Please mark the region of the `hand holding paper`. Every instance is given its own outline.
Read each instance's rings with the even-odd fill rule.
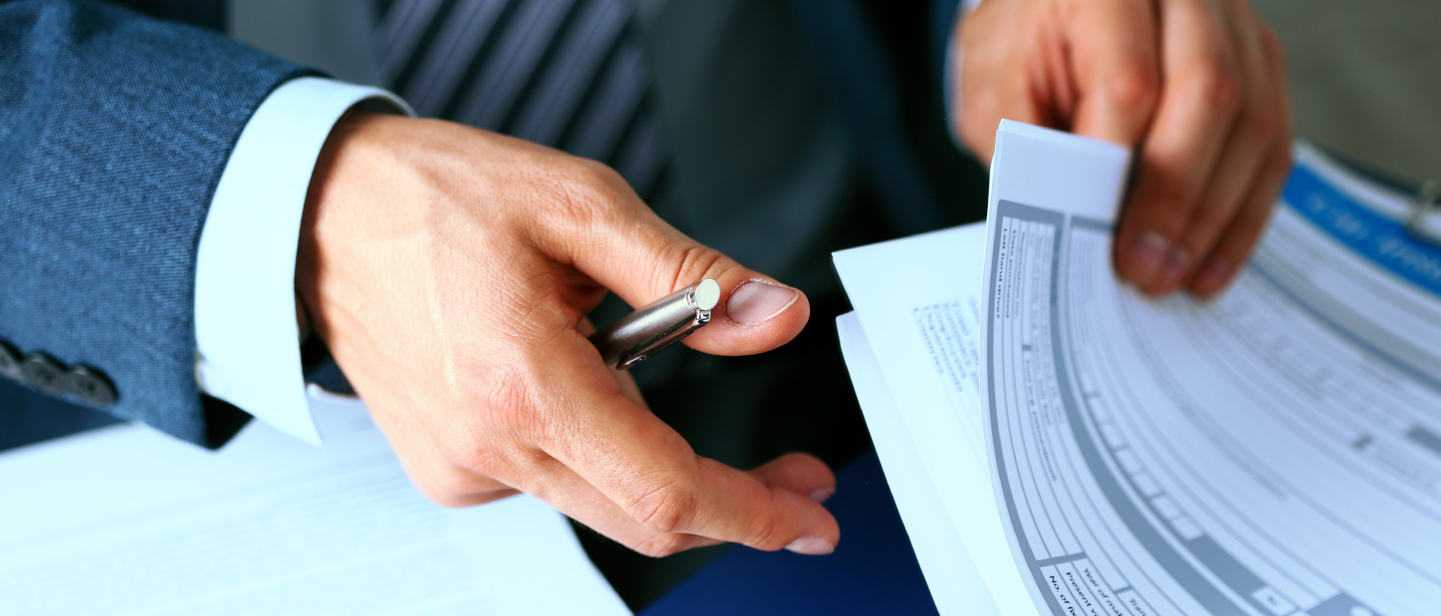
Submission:
[[[1115,266],[1122,277],[1152,295],[1164,295],[1184,288],[1203,298],[1215,294],[1232,279],[1255,245],[1290,166],[1291,118],[1281,46],[1272,30],[1243,2],[1215,0],[988,0],[960,22],[959,92],[952,93],[954,129],[980,159],[990,161],[998,120],[1011,119],[1107,140],[1134,149],[1135,174],[1114,249]]]
[[[1436,613],[1441,587],[1441,365],[1441,250],[1405,231],[1406,198],[1357,177],[1304,144],[1273,224],[1231,292],[1213,302],[1148,298],[1120,283],[1110,266],[1110,247],[1127,166],[1127,151],[1113,144],[1005,121],[998,132],[986,223],[836,253],[835,263],[857,312],[838,321],[846,358],[885,470],[904,521],[941,614],[1389,616]],[[985,232],[985,254],[976,254],[980,231]]]

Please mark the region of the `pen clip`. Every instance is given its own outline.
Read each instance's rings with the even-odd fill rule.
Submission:
[[[627,369],[647,359],[667,347],[683,339],[710,321],[712,308],[718,303],[720,295],[719,285],[714,279],[705,279],[697,283],[676,291],[614,322],[591,335],[589,339],[597,348],[606,364],[613,365],[622,370]]]
[[[709,322],[711,315],[710,310],[697,310],[694,320],[641,348],[625,354],[619,357],[617,363],[617,369],[625,370],[638,364],[664,349],[682,340],[696,331]]]

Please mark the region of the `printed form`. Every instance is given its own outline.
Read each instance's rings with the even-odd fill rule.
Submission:
[[[878,400],[891,401],[891,435],[875,439],[889,476],[908,458],[934,496],[895,495],[914,544],[936,535],[965,545],[967,554],[946,559],[917,553],[942,613],[1105,615],[1399,616],[1441,614],[1441,250],[1403,232],[1405,200],[1352,175],[1304,144],[1267,235],[1233,289],[1211,304],[1180,297],[1152,301],[1117,281],[1110,266],[1111,232],[1128,162],[1124,149],[1107,144],[1006,121],[998,134],[983,268],[975,275],[975,246],[948,246],[935,234],[839,253],[835,260],[857,312],[841,320],[842,341],[854,376],[869,356],[873,378],[854,377],[870,424],[881,422]],[[978,611],[945,603],[935,589],[949,582],[968,589]],[[948,304],[898,283],[909,276],[949,290]],[[978,473],[992,494],[977,494]]]
[[[1441,388],[1441,275],[1437,250],[1407,238],[1398,223],[1319,177],[1328,170],[1315,153],[1305,149],[1268,236],[1235,288],[1211,305],[1179,297],[1151,302],[1116,281],[1109,262],[1113,212],[1035,184],[1055,184],[1049,164],[1077,165],[1102,157],[1078,139],[1014,123],[1001,129],[992,187],[982,351],[991,471],[1017,560],[1036,598],[1056,614],[1366,616],[1441,613]]]

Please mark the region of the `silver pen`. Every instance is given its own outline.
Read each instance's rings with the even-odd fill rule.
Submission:
[[[591,335],[588,339],[598,348],[607,366],[613,365],[623,370],[633,366],[691,334],[709,322],[711,309],[719,302],[720,288],[716,280],[708,278],[670,294],[616,321]]]

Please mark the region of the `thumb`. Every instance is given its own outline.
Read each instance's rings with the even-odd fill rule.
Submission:
[[[673,292],[710,277],[720,284],[721,298],[711,313],[711,322],[684,340],[688,346],[715,355],[748,355],[770,350],[789,342],[803,329],[811,310],[805,294],[764,274],[745,267],[720,252],[703,245],[671,227],[631,194],[611,211],[572,229],[585,235],[584,241],[569,243],[577,248],[570,257],[575,267],[638,309]]]

